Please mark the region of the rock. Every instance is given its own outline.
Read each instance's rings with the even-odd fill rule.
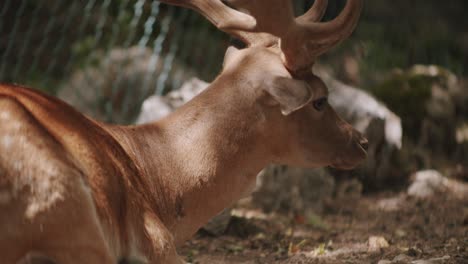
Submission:
[[[382,260],[380,260],[380,261],[376,263],[378,264],[390,264],[393,262],[389,260],[384,260],[386,259]]]
[[[137,124],[141,124],[156,121],[164,117],[193,98],[206,88],[210,84],[196,78],[192,78],[185,82],[180,89],[169,92],[166,96],[153,95],[148,98],[143,102],[141,110],[136,122]]]
[[[402,148],[402,135],[403,133],[400,118],[386,107],[386,106],[377,100],[367,92],[348,85],[344,84],[322,72],[320,75],[326,84],[329,90],[333,91],[329,97],[330,103],[342,117],[352,124],[355,128],[361,132],[366,133],[374,119],[379,120],[383,123],[383,130],[381,134],[385,143],[398,149]]]
[[[324,200],[331,198],[333,194],[335,183],[333,178],[326,169],[304,169],[278,165],[271,165],[263,170],[257,177],[257,186],[252,195],[253,199],[253,203],[267,212],[277,211],[282,212],[299,212],[306,214],[311,211],[318,212],[322,210]]]
[[[398,151],[402,148],[402,139],[403,135],[402,124],[400,118],[372,95],[360,89],[342,83],[331,77],[323,67],[318,66],[314,68],[317,75],[321,77],[330,91],[329,100],[331,105],[336,109],[340,116],[351,124],[359,131],[363,133],[369,140],[368,157],[363,165],[356,171],[359,175],[364,184],[366,189],[386,186],[385,183],[388,179],[396,179],[404,174],[398,166],[394,166],[394,157]],[[348,172],[345,174],[353,174]]]
[[[468,143],[468,123],[466,123],[459,125],[456,129],[456,140],[458,144],[461,144]]]
[[[408,195],[419,198],[426,198],[434,195],[436,192],[441,191],[445,188],[448,180],[441,174],[437,171],[433,170],[427,170],[416,172],[413,176],[414,179],[412,184],[408,187]]]
[[[355,178],[350,178],[352,179],[344,179],[346,180],[340,179],[336,184],[335,193],[334,197],[337,199],[350,201],[351,200],[355,200],[359,199],[362,195],[363,188],[362,184],[359,180]]]
[[[400,254],[396,256],[395,256],[393,260],[392,261],[388,260],[381,260],[376,264],[405,264],[409,263],[414,264],[440,264],[447,263],[448,260],[450,260],[450,256],[445,256],[437,258],[425,259],[421,259],[412,261],[412,258],[409,256],[404,254]]]
[[[405,133],[406,143],[403,150],[406,156],[402,158],[400,167],[406,167],[405,171],[414,171],[422,168],[435,167],[441,163],[455,165],[459,163],[466,163],[468,156],[468,143],[462,143],[465,136],[463,125],[467,123],[468,111],[468,87],[458,80],[456,76],[448,70],[432,65],[416,65],[409,69],[396,71],[385,80],[372,88],[372,93],[381,100],[400,116],[403,117],[402,122]]]
[[[400,238],[406,237],[407,234],[406,231],[405,231],[402,229],[396,229],[395,231],[395,235]]]
[[[371,252],[376,252],[382,250],[380,249],[388,248],[389,246],[389,244],[385,238],[380,236],[370,236],[368,240],[368,251]]]
[[[411,259],[412,258],[404,254],[398,254],[400,255],[395,256],[392,262],[393,263],[406,263],[410,262]]]
[[[465,178],[465,181],[468,181],[468,162],[466,162],[468,159],[468,120],[465,120],[459,124],[456,128],[456,136],[457,148],[455,152],[456,154],[454,159],[460,161],[460,164],[456,165],[463,171],[462,165],[461,164],[465,164],[465,171],[460,174],[461,178]],[[468,110],[467,112],[467,118],[468,116]]]
[[[427,259],[423,259],[412,261],[411,264],[441,264],[446,263],[451,259],[450,256],[446,255],[445,256],[436,258]]]
[[[220,213],[211,219],[207,224],[203,226],[203,230],[204,230],[210,234],[215,236],[219,236],[223,234],[225,231],[231,219],[231,213],[232,209],[228,208],[226,209],[225,209]]]
[[[58,96],[86,114],[102,121],[121,123],[129,123],[134,121],[140,110],[140,106],[144,99],[156,92],[161,93],[167,89],[172,89],[171,85],[185,80],[195,75],[194,71],[175,61],[171,62],[170,73],[164,66],[167,58],[163,55],[154,54],[152,50],[144,47],[135,46],[126,49],[115,48],[104,54],[98,53],[92,61],[96,62],[74,72],[69,80],[65,81],[59,90]]]
[[[394,197],[388,198],[379,199],[376,204],[376,207],[380,210],[389,212],[396,211],[400,210],[400,209],[405,202],[404,201],[403,196],[399,195]]]
[[[407,193],[411,196],[418,198],[427,198],[432,196],[437,193],[441,193],[442,192],[460,199],[468,199],[468,184],[457,180],[451,179],[445,177],[439,172],[435,170],[425,170],[417,172],[412,176],[413,182],[409,187]]]
[[[422,250],[417,247],[412,247],[408,249],[407,255],[413,257],[418,257],[422,255],[423,254]]]
[[[166,97],[156,96],[157,95],[152,95],[143,102],[139,116],[137,117],[136,124],[142,124],[151,122],[159,120],[173,112],[175,109],[171,106]]]
[[[459,199],[463,200],[467,200],[468,198],[468,183],[453,179],[448,179],[446,186],[446,187],[450,194],[451,195]]]

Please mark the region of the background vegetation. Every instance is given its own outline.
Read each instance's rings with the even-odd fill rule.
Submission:
[[[96,53],[105,52],[115,47],[127,47],[138,45],[155,48],[155,39],[162,34],[164,19],[169,14],[172,18],[160,51],[162,55],[168,52],[171,46],[183,44],[176,53],[176,57],[191,67],[196,68],[200,77],[207,80],[213,78],[219,69],[224,49],[228,42],[228,37],[216,30],[203,19],[192,12],[160,6],[155,1],[137,0],[92,0],[67,2],[58,0],[46,0],[42,1],[30,0],[5,0],[0,6],[0,78],[6,82],[15,82],[31,84],[53,93],[57,91],[59,83],[67,78],[73,70],[96,62]],[[429,0],[366,1],[364,11],[357,30],[350,40],[322,59],[325,63],[332,63],[348,54],[357,57],[360,71],[359,82],[365,88],[374,86],[390,71],[396,68],[406,69],[415,64],[435,64],[446,68],[458,75],[465,77],[468,73],[468,38],[466,30],[466,13],[468,2],[461,0],[453,0],[449,2]],[[333,18],[345,4],[344,0],[330,1],[325,20]],[[308,8],[313,1],[295,1],[298,11]],[[335,68],[341,71],[340,64],[334,64]],[[182,36],[176,36],[182,31]]]

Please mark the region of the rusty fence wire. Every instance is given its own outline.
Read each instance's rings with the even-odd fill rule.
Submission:
[[[110,122],[131,123],[137,115],[142,101],[151,94],[163,94],[173,89],[179,88],[184,81],[194,76],[210,82],[220,70],[224,51],[229,42],[229,37],[218,30],[197,13],[190,10],[168,6],[152,0],[75,0],[71,1],[55,0],[3,0],[0,4],[0,82],[17,83],[34,87],[59,96],[86,113],[102,120]],[[298,10],[307,5],[304,1],[295,1]]]

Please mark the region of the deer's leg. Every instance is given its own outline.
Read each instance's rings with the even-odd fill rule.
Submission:
[[[29,253],[18,261],[17,260],[16,264],[57,264],[55,261],[47,257],[40,253],[36,252],[31,252]]]
[[[60,199],[51,203],[49,207],[40,208],[41,210],[28,214],[28,210],[37,200],[30,199],[30,195],[27,190],[9,203],[0,208],[6,210],[0,214],[0,251],[2,255],[0,263],[11,264],[50,264],[54,263],[61,264],[116,264],[117,260],[109,252],[108,244],[103,233],[90,192],[86,188],[79,174],[74,174],[67,183]]]
[[[86,186],[82,180],[77,180],[73,185],[73,192],[68,199],[64,200],[61,209],[57,208],[50,213],[56,216],[49,216],[48,219],[54,219],[50,224],[49,228],[50,232],[49,242],[44,247],[44,253],[58,264],[78,264],[82,263],[93,264],[114,264],[118,261],[109,253],[109,247],[102,229],[90,191]]]
[[[148,212],[143,215],[142,224],[143,228],[142,245],[147,245],[143,250],[143,254],[147,257],[148,263],[155,264],[159,263],[176,264],[183,264],[187,263],[177,254],[176,248],[173,237],[169,230],[165,227],[158,217],[152,212]]]
[[[14,264],[67,264],[92,263],[90,264],[99,263],[109,263],[115,264],[115,263],[103,256],[99,256],[99,254],[92,254],[89,249],[83,249],[85,250],[65,251],[59,252],[59,251],[48,253],[42,254],[44,253],[31,252],[27,254]]]
[[[24,225],[25,233],[20,233],[13,239],[0,242],[0,247],[2,250],[2,264],[78,264],[84,263],[95,264],[113,264],[117,263],[115,259],[110,254],[102,235],[97,226],[89,225],[88,220],[84,218],[72,219],[65,219],[61,218],[53,222],[41,222],[36,226]],[[17,250],[17,246],[21,246],[21,250]],[[63,220],[62,224],[57,223]],[[83,225],[79,224],[81,220]]]

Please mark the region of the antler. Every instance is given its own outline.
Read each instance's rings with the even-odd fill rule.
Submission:
[[[327,5],[328,5],[328,0],[315,0],[314,5],[304,14],[296,19],[296,20],[301,21],[307,22],[307,21],[311,22],[315,22],[320,21],[325,13]]]
[[[329,0],[316,0],[313,5],[306,13],[294,19],[291,0],[227,0],[230,4],[242,11],[247,12],[257,20],[257,24],[255,28],[252,32],[243,31],[239,33],[238,37],[244,41],[248,46],[271,45],[278,43],[281,49],[284,62],[286,67],[293,72],[297,72],[310,67],[315,61],[317,57],[329,50],[345,39],[353,32],[358,20],[362,6],[362,0],[348,0],[344,10],[334,20],[327,22],[319,23],[325,12]]]
[[[161,2],[173,5],[185,7],[192,9],[203,15],[206,18],[219,29],[233,35],[237,35],[239,31],[252,31],[256,25],[256,21],[253,17],[228,7],[220,0],[158,0]]]
[[[161,2],[192,8],[203,15],[221,30],[226,32],[242,40],[248,47],[257,46],[271,46],[278,45],[281,49],[283,61],[288,69],[294,72],[298,72],[311,66],[315,61],[317,57],[329,50],[348,37],[353,31],[357,23],[362,6],[362,0],[348,0],[344,9],[334,20],[322,23],[317,22],[322,18],[329,0],[316,0],[311,8],[304,14],[295,19],[291,0],[225,0],[228,4],[243,12],[237,11],[224,4],[221,0],[162,0]]]
[[[287,1],[283,0],[269,0],[268,2],[263,0],[224,0],[229,4],[243,12],[240,12],[226,5],[220,0],[158,0],[161,2],[184,7],[190,8],[200,13],[219,29],[232,35],[242,40],[248,46],[270,46],[278,42],[278,36],[284,35],[290,24],[294,22],[294,17],[291,4]]]
[[[280,36],[280,46],[283,53],[283,57],[286,67],[294,72],[311,66],[315,61],[317,57],[331,49],[341,42],[349,37],[356,27],[362,7],[362,0],[348,0],[345,7],[338,17],[331,21],[320,23],[315,21],[320,20],[326,6],[326,0],[316,0],[312,9],[302,16],[295,19],[296,24],[289,34],[285,36]]]

